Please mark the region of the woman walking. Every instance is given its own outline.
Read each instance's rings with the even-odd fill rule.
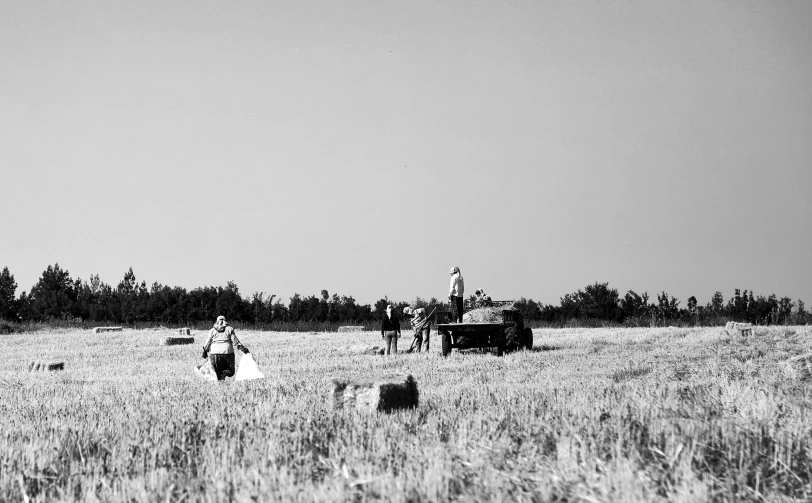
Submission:
[[[390,352],[397,355],[397,341],[400,334],[400,323],[395,312],[392,304],[388,304],[384,315],[382,319],[381,332],[382,337],[385,341],[386,345],[385,354],[389,356]]]
[[[203,348],[203,359],[208,357],[219,381],[225,380],[226,377],[234,376],[235,370],[235,362],[234,347],[246,354],[250,351],[240,343],[233,328],[227,324],[224,316],[218,316],[216,323],[210,331],[208,339]]]

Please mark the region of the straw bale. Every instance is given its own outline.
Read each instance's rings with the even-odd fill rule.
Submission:
[[[379,346],[371,346],[357,345],[349,347],[349,352],[353,354],[366,355],[384,355],[384,348]]]
[[[122,331],[122,327],[94,327],[93,329],[93,333],[115,332],[119,332]]]
[[[45,362],[33,361],[29,363],[29,372],[42,371],[51,371],[64,370],[65,362]]]
[[[164,337],[161,342],[161,345],[171,346],[172,345],[186,345],[194,343],[194,337],[177,337],[172,336],[168,337]]]
[[[788,360],[790,365],[796,372],[800,381],[807,381],[812,379],[812,353],[794,357]]]
[[[338,409],[343,407],[372,412],[389,412],[400,409],[416,408],[418,404],[419,396],[416,383],[411,375],[403,374],[383,374],[352,378],[334,378],[332,382],[334,386],[332,394],[334,407]]]
[[[732,322],[726,322],[725,329],[728,335],[740,335],[744,336],[749,335],[753,335],[753,325],[750,323],[746,323]]]
[[[340,326],[337,331],[340,332],[360,332],[364,331],[364,327],[362,326]]]
[[[191,332],[189,328],[178,328],[177,331],[178,335],[183,336],[187,336],[191,335]]]

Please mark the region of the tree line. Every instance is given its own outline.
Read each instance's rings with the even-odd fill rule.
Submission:
[[[138,282],[131,267],[116,286],[102,282],[98,275],[91,275],[88,280],[74,279],[58,263],[47,267],[31,290],[16,296],[17,284],[6,266],[0,274],[0,319],[21,323],[110,323],[141,326],[152,324],[175,326],[196,326],[208,324],[222,314],[230,321],[259,328],[287,329],[315,325],[322,329],[349,324],[371,326],[378,322],[388,303],[394,304],[398,313],[406,306],[447,309],[445,300],[417,298],[410,302],[381,298],[373,304],[359,304],[352,296],[332,294],[323,289],[318,296],[294,294],[285,305],[277,296],[259,292],[244,297],[234,282],[230,281],[224,286],[204,286],[189,290],[156,282],[148,287],[144,281]],[[586,326],[612,324],[630,326],[693,325],[719,325],[731,320],[763,324],[806,324],[812,320],[802,300],[793,301],[787,297],[755,295],[753,291],[735,289],[734,295],[726,302],[718,290],[706,305],[700,305],[692,295],[683,307],[679,300],[663,292],[654,298],[630,290],[622,297],[606,283],[596,283],[560,298],[559,305],[545,304],[521,297],[514,305],[533,326]]]

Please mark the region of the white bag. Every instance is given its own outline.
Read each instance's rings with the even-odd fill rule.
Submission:
[[[217,381],[216,373],[213,367],[208,359],[204,363],[199,366],[195,366],[195,372],[201,377],[206,380]]]
[[[259,379],[263,379],[265,376],[260,371],[256,362],[250,353],[242,356],[240,360],[239,366],[235,374],[234,379],[236,381]]]

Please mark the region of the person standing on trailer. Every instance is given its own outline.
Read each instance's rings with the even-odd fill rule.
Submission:
[[[234,347],[246,354],[251,353],[239,340],[233,328],[228,325],[224,316],[218,316],[215,324],[210,331],[206,344],[203,347],[203,359],[208,357],[219,381],[225,380],[225,378],[234,376],[235,372],[235,362]]]
[[[463,319],[463,310],[464,280],[461,274],[459,267],[455,266],[450,271],[451,276],[450,283],[449,294],[448,298],[451,305],[452,322],[462,323]]]

